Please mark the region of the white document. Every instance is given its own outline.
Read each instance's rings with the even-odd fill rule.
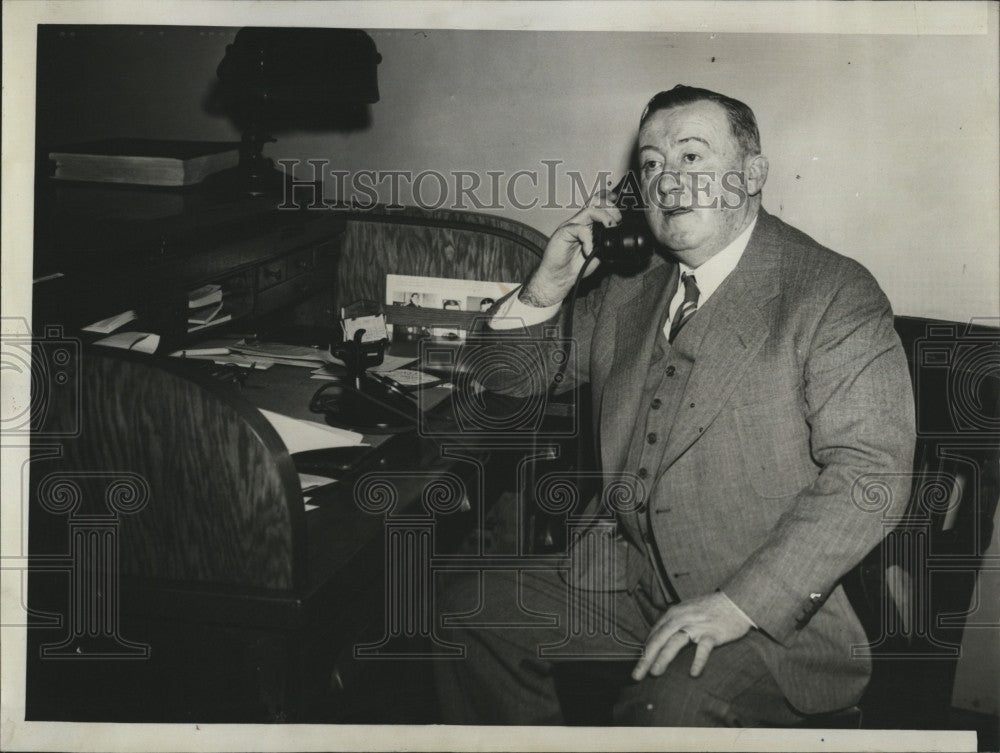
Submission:
[[[309,421],[305,421],[262,409],[258,409],[275,429],[291,454],[311,450],[336,447],[355,446],[363,444],[363,435],[358,433]]]
[[[416,359],[412,357],[400,356],[385,354],[384,359],[382,364],[368,368],[368,371],[377,373],[394,371],[405,366],[415,363]]]
[[[345,341],[353,341],[356,331],[363,330],[362,342],[376,342],[381,339],[389,339],[384,314],[370,316],[366,316],[342,320],[342,327]]]
[[[129,331],[115,334],[97,341],[93,344],[152,354],[155,353],[160,341],[160,335],[153,333],[146,333]]]
[[[318,475],[302,473],[298,473],[301,488],[303,492],[311,491],[319,487],[334,483],[338,483],[336,479]]]

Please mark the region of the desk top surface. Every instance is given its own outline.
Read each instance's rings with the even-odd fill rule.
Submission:
[[[424,488],[429,481],[443,473],[469,471],[473,467],[467,462],[442,457],[439,444],[412,433],[394,436],[366,435],[364,441],[378,448],[373,461],[338,484],[336,492],[323,497],[316,496],[311,500],[319,506],[306,513],[308,550],[305,582],[299,592],[306,598],[331,585],[330,577],[354,578],[381,564],[370,559],[372,555],[379,556],[387,517],[403,514],[422,514],[421,499]],[[267,370],[249,372],[239,394],[255,407],[277,412],[296,418],[323,423],[323,416],[309,411],[311,396],[326,382],[312,378],[310,369],[276,364]],[[383,470],[398,494],[398,504],[391,512],[380,514],[366,510],[355,487],[358,478]],[[425,391],[422,402],[427,407],[450,397],[450,388],[433,386]]]

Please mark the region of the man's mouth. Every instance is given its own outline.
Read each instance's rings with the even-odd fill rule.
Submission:
[[[663,211],[663,215],[669,219],[681,215],[689,213],[693,210],[689,207],[674,207],[676,208],[667,209]]]

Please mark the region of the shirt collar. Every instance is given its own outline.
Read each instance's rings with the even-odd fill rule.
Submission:
[[[757,223],[756,215],[749,226],[743,231],[727,246],[695,269],[679,261],[680,272],[688,274],[694,274],[699,294],[699,306],[704,303],[736,267],[746,249],[751,235]]]

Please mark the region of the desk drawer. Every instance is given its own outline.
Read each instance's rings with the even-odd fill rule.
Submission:
[[[264,290],[312,271],[314,267],[313,248],[306,248],[279,258],[270,260],[261,264],[258,269],[257,280],[257,290]]]
[[[324,273],[331,273],[335,272],[337,262],[339,258],[340,245],[339,240],[325,242],[316,247],[314,254],[314,261],[315,269]]]
[[[313,271],[315,266],[314,259],[314,252],[312,248],[307,248],[288,255],[286,258],[286,279],[290,279],[297,276]]]
[[[324,278],[318,278],[311,275],[302,275],[294,279],[273,286],[266,290],[257,293],[256,299],[255,314],[259,315],[271,312],[283,307],[298,303],[308,295],[322,288],[324,284],[329,284],[329,280]]]
[[[286,263],[284,258],[270,260],[261,264],[258,268],[257,273],[257,290],[263,290],[270,288],[283,282],[287,279],[286,268]]]
[[[285,226],[279,231],[275,248],[276,254],[303,248],[310,248],[339,234],[341,227],[330,222],[336,218],[316,210],[305,212],[309,219]]]

